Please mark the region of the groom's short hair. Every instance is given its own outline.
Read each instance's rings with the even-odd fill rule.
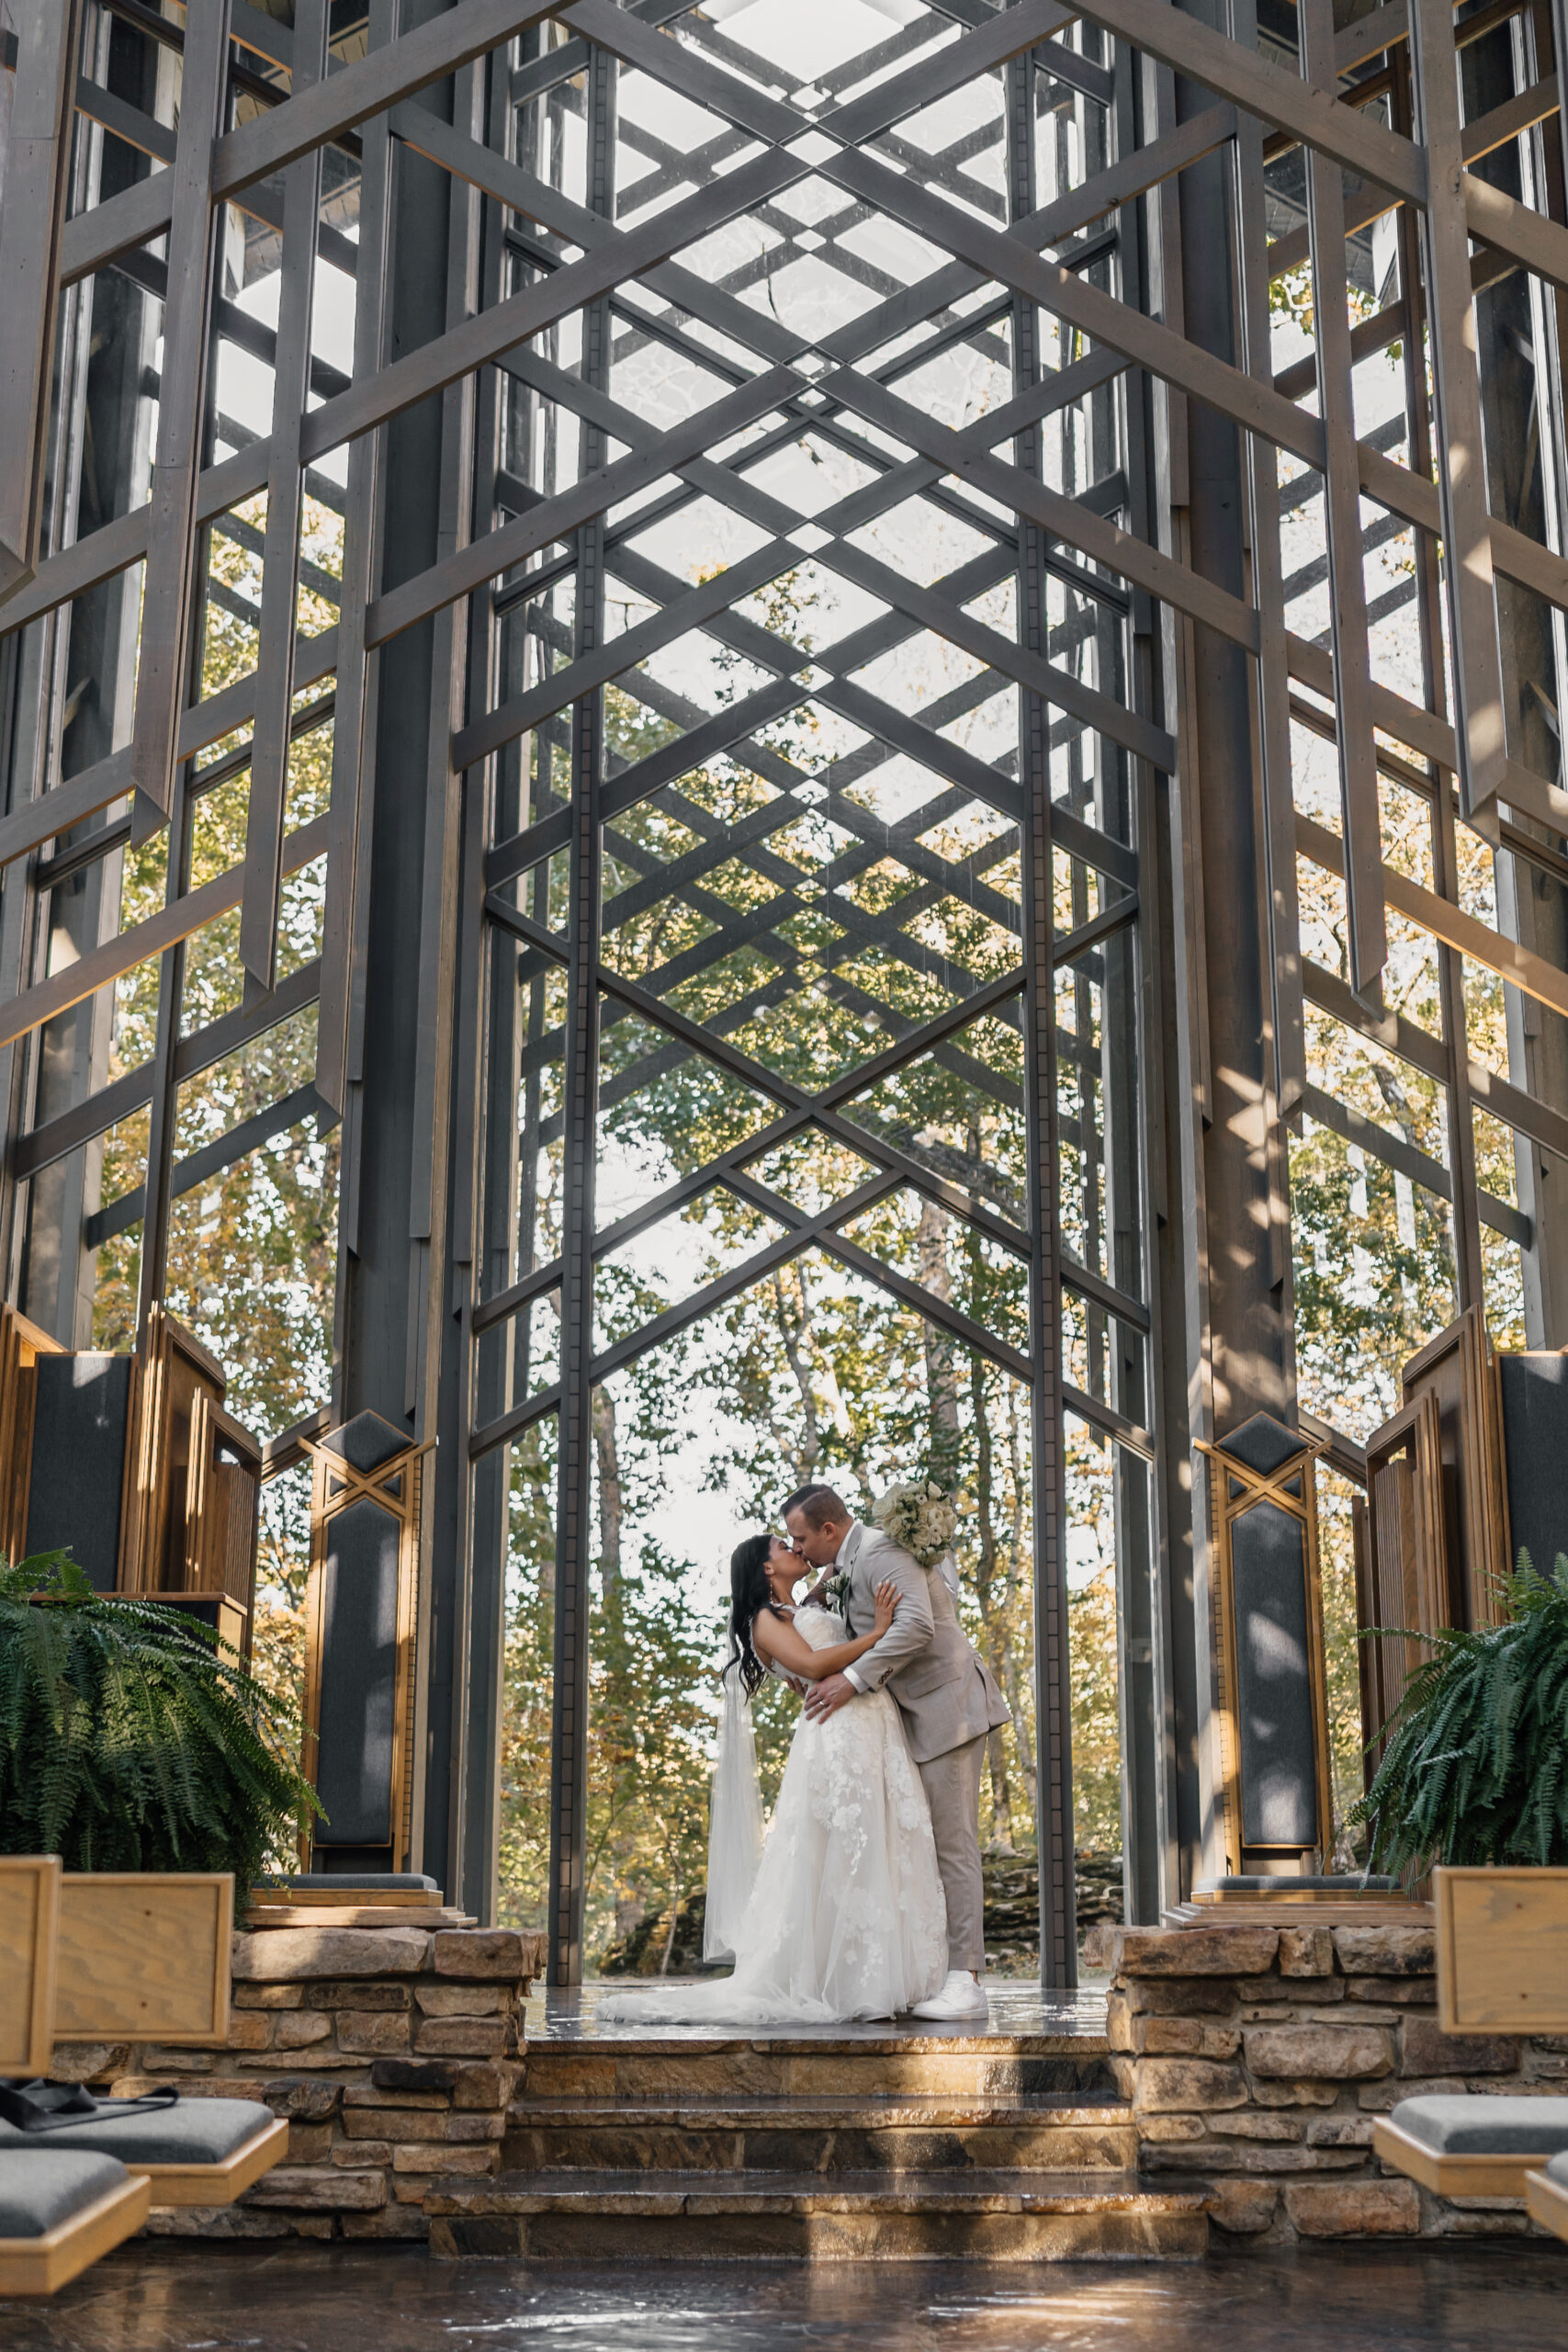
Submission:
[[[797,1490],[784,1501],[782,1515],[786,1524],[791,1515],[798,1510],[804,1515],[809,1527],[816,1529],[829,1521],[849,1521],[851,1514],[846,1505],[834,1489],[819,1484],[809,1484]]]

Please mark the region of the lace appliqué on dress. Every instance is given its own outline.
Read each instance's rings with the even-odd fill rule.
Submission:
[[[799,1717],[750,1905],[738,1935],[735,1971],[728,1979],[615,1996],[598,2007],[606,2020],[657,2022],[825,2023],[896,2015],[939,1989],[947,1969],[946,1913],[927,1804],[893,1699],[881,1690],[863,1694],[818,1724]],[[814,1649],[827,1648],[849,1637],[841,1618],[816,1609],[800,1611],[795,1627]]]

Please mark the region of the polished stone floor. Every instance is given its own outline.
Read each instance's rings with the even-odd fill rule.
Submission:
[[[1549,2352],[1568,2342],[1568,2249],[1541,2244],[1454,2245],[1388,2249],[1335,2247],[1221,2256],[1195,2266],[889,2264],[631,2268],[587,2274],[501,2263],[432,2263],[422,2250],[389,2246],[143,2247],[105,2262],[49,2303],[0,2305],[3,2352]]]
[[[922,2038],[961,2039],[1100,2035],[1105,2030],[1104,1988],[1090,1988],[1055,1998],[1043,1994],[1038,1983],[993,1981],[987,1984],[988,2019],[967,2018],[945,2024],[908,2016],[895,2020],[769,2030],[739,2028],[720,2022],[702,2026],[647,2025],[600,2018],[598,2006],[610,1996],[636,1997],[639,1989],[651,1990],[643,1979],[589,1983],[578,1988],[536,1992],[526,2005],[525,2028],[528,2043],[641,2040],[656,2034],[659,2040],[889,2042]]]

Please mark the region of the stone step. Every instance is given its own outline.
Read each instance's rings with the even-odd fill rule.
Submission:
[[[789,2259],[1199,2259],[1206,2252],[1208,2227],[1202,2191],[1154,2189],[1134,2173],[998,2171],[961,2175],[797,2174],[744,2171],[724,2177],[689,2173],[513,2174],[434,2180],[425,2198],[434,2256],[617,2261]]]
[[[502,2162],[510,2170],[540,2174],[577,2170],[807,2173],[1006,2171],[1020,2168],[1118,2173],[1136,2165],[1138,2137],[1128,2110],[1119,2100],[1089,2102],[1064,2094],[988,2096],[980,2094],[837,2098],[800,2095],[747,2100],[719,2096],[607,2100],[524,2096],[511,2105]]]
[[[525,2087],[530,2098],[662,2102],[703,2093],[739,2098],[942,2096],[1070,2094],[1093,2099],[1115,2097],[1103,2032],[1011,2035],[910,2034],[846,2039],[634,2037],[530,2044]]]

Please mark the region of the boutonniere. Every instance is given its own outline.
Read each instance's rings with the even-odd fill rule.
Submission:
[[[850,1571],[841,1570],[828,1577],[820,1587],[818,1598],[825,1607],[843,1615],[851,1583]]]

